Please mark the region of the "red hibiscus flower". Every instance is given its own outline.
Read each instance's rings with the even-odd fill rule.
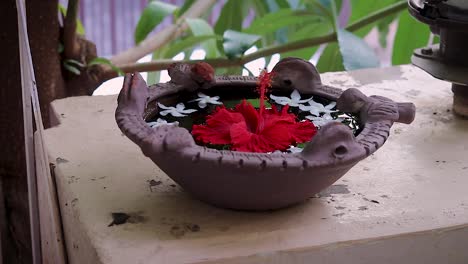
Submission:
[[[192,133],[196,140],[200,141],[206,144],[223,145],[230,145],[232,150],[250,152],[272,152],[277,150],[284,151],[292,145],[308,141],[316,134],[317,130],[313,123],[308,121],[297,122],[294,114],[288,113],[289,106],[284,106],[280,113],[274,105],[271,109],[266,109],[264,102],[267,87],[270,87],[273,74],[263,71],[259,78],[260,102],[260,109],[256,110],[251,104],[244,100],[232,110],[222,107],[218,107],[213,114],[208,116],[206,121],[206,125],[194,125],[192,129]]]
[[[220,107],[211,115],[207,117],[206,125],[194,125],[192,131],[193,136],[198,140],[206,144],[227,145],[231,145],[232,150],[251,152],[272,152],[276,150],[284,151],[292,145],[308,141],[314,136],[317,131],[316,127],[309,121],[297,122],[294,114],[288,113],[288,106],[283,107],[280,113],[273,105],[273,109],[265,109],[262,114],[249,103],[244,100],[232,110]]]

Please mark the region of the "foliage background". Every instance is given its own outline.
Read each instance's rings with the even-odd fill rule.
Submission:
[[[153,62],[141,68],[137,65],[132,65],[133,61],[118,60],[119,54],[110,60],[125,71],[137,70],[150,71],[164,69],[168,59],[172,59],[177,54],[184,53],[187,59],[196,50],[201,48],[205,51],[206,59],[217,65],[218,74],[252,74],[245,70],[245,64],[257,58],[264,58],[267,66],[274,54],[276,59],[291,56],[298,57],[315,62],[320,72],[348,70],[372,67],[386,66],[390,63],[394,65],[410,63],[410,58],[413,50],[437,40],[432,37],[428,27],[418,22],[410,16],[406,10],[406,1],[402,0],[223,0],[211,1],[211,5],[200,13],[197,17],[185,18],[184,14],[191,9],[196,9],[198,5],[203,5],[204,0],[189,0],[185,1],[169,0],[154,0],[148,2],[139,16],[138,22],[133,32],[123,32],[127,36],[132,34],[135,48],[149,41],[167,27],[184,25],[186,29],[167,41],[158,45],[157,49],[151,50]],[[370,33],[379,41],[382,48],[392,51],[391,60],[375,53],[365,40]],[[159,80],[159,73],[155,72],[149,75],[149,82],[153,83]],[[396,33],[395,37],[388,38],[389,32]],[[256,50],[253,55],[244,52]]]

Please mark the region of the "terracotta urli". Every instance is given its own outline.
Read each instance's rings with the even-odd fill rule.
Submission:
[[[295,91],[306,97],[319,97],[336,103],[336,108],[343,112],[357,115],[361,128],[358,134],[354,134],[350,127],[339,122],[329,122],[321,126],[309,142],[304,145],[302,152],[296,153],[277,151],[262,153],[216,149],[199,143],[187,128],[171,124],[166,124],[150,127],[146,121],[160,113],[173,111],[166,105],[176,105],[179,100],[188,94],[241,94],[257,93],[259,78],[242,76],[214,76],[211,66],[205,63],[172,65],[168,71],[172,81],[148,87],[139,73],[126,74],[123,88],[118,97],[118,106],[116,112],[116,122],[125,135],[140,147],[145,155],[161,168],[165,173],[196,198],[219,207],[246,210],[267,210],[280,208],[304,201],[334,183],[356,164],[373,153],[384,144],[389,136],[390,129],[394,122],[410,124],[415,118],[415,106],[411,103],[398,103],[381,96],[366,96],[357,89],[353,88],[345,90],[323,85],[319,74],[314,65],[301,59],[287,58],[280,61],[272,70],[271,91],[288,95]],[[231,114],[235,110],[226,110]]]

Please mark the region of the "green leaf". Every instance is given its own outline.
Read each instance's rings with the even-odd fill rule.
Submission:
[[[256,17],[261,17],[269,13],[269,8],[265,1],[263,0],[252,0],[248,2],[250,2],[255,12]]]
[[[340,0],[308,0],[312,5],[313,6],[323,15],[328,17],[332,20],[335,21],[338,13],[341,7],[342,1]]]
[[[77,25],[76,30],[77,34],[85,36],[83,35],[85,35],[85,31],[84,27],[82,23],[79,19],[77,19],[77,23],[76,27]]]
[[[365,16],[375,12],[379,10],[389,6],[397,2],[400,2],[404,0],[381,0],[375,1],[351,0],[351,6],[352,12],[349,21],[351,23],[356,21],[359,20]]]
[[[147,36],[156,26],[162,22],[165,17],[169,15],[174,13],[177,8],[177,6],[163,2],[159,1],[151,1],[145,8],[139,20],[135,30],[135,43],[137,44],[144,40]]]
[[[96,57],[88,63],[88,67],[95,65],[97,65],[101,64],[110,66],[113,70],[117,72],[119,75],[120,76],[124,75],[124,72],[119,68],[112,63],[109,59],[101,57]]]
[[[227,30],[231,30],[240,31],[242,28],[242,19],[243,21],[242,9],[241,9],[243,0],[228,0],[223,7],[220,14],[218,19],[214,27],[214,32],[219,35],[221,35]]]
[[[195,1],[196,0],[186,0],[182,6],[178,9],[175,11],[174,15],[178,18],[186,12],[192,5]]]
[[[303,11],[296,11],[289,9],[282,9],[276,12],[267,14],[264,16],[256,18],[251,24],[248,28],[242,30],[242,32],[251,34],[258,33],[264,34],[268,33],[275,32],[280,29],[291,25],[300,24],[305,24],[305,25],[323,22],[323,20],[319,17]]]
[[[332,10],[328,8],[317,0],[302,0],[301,5],[304,5],[305,9],[309,11],[318,16],[320,16],[327,19],[328,21],[332,22],[334,18],[332,12]]]
[[[65,18],[67,9],[66,7],[59,3],[58,6],[58,8],[61,14],[62,14]]]
[[[279,8],[282,9],[286,8],[290,8],[290,5],[288,1],[286,0],[276,0],[276,2]]]
[[[371,1],[355,0],[351,0],[351,7],[352,11],[350,16],[349,23],[353,23],[370,14],[378,11],[395,3],[404,0],[385,0]],[[362,37],[366,36],[372,29],[376,25],[380,25],[380,28],[384,29],[386,27],[396,18],[394,17],[392,18],[384,18],[384,19],[374,23],[372,23],[362,28],[353,33],[357,35],[357,36]]]
[[[290,8],[290,5],[288,1],[286,0],[265,0],[266,3],[270,12],[275,12],[279,10],[279,9]]]
[[[170,45],[166,44],[153,52],[152,57],[151,59],[154,60],[161,59],[165,59],[169,58],[166,53],[169,48]],[[161,71],[151,71],[153,72],[148,72],[147,79],[147,84],[150,85],[154,84],[160,81],[160,79]]]
[[[321,36],[329,33],[333,31],[332,25],[326,20],[321,24],[310,24],[305,26],[301,28],[296,31],[291,32],[289,37],[290,41],[298,41],[303,39],[310,38],[317,36]],[[298,57],[307,60],[309,60],[312,56],[317,50],[318,46],[309,47],[302,49],[288,52],[281,54],[283,58],[286,57]]]
[[[290,8],[295,9],[299,9],[301,5],[301,1],[299,0],[287,0],[287,1],[289,4]]]
[[[223,7],[220,14],[218,19],[214,27],[214,30],[217,35],[222,35],[226,30],[230,30],[241,31],[242,27],[242,22],[245,14],[246,15],[248,11],[243,8],[244,4],[245,4],[243,0],[228,0]],[[223,50],[222,42],[217,42],[217,46],[219,50]]]
[[[320,73],[321,72],[329,72],[342,71],[344,70],[343,61],[339,48],[338,44],[336,43],[330,43],[332,44],[328,44],[321,56],[318,62],[317,67]]]
[[[389,31],[390,24],[396,19],[396,15],[392,15],[382,19],[382,20],[378,22],[377,26],[379,33],[379,41],[382,47],[386,48],[387,46],[387,39]]]
[[[222,40],[222,37],[215,35],[200,35],[198,36],[190,36],[186,38],[172,44],[169,47],[165,54],[166,58],[171,58],[181,52],[186,51],[186,49],[194,46],[203,42],[207,40],[212,40],[210,39],[218,40],[216,39]]]
[[[337,33],[340,50],[343,60],[344,67],[347,71],[366,68],[378,67],[380,63],[378,58],[375,53],[369,45],[362,39],[350,32],[343,29],[338,29]]]
[[[255,108],[259,108],[260,106],[260,99],[256,98],[254,99],[246,99],[247,102],[251,104]],[[271,104],[267,101],[265,99],[265,107],[267,108],[271,108]]]
[[[193,19],[186,19],[186,22],[191,30],[191,31],[194,36],[198,36],[215,35],[213,29],[205,20],[199,18],[195,18]],[[216,40],[212,39],[210,39],[202,42],[202,46],[204,49],[206,53],[206,58],[213,58],[219,56],[219,51],[216,44]]]
[[[246,70],[248,72],[248,76],[255,76],[255,74],[248,68],[244,65],[242,68]],[[268,60],[267,60],[268,62],[270,61]],[[268,65],[268,63],[265,64]],[[241,73],[242,75],[242,70]],[[270,59],[271,61],[271,58]]]
[[[228,30],[223,34],[224,40],[223,46],[225,54],[228,58],[232,58],[241,57],[244,53],[247,50],[255,44],[262,37],[258,35],[249,34],[238,32],[232,30]]]
[[[393,51],[392,62],[394,65],[405,64],[410,63],[410,59],[413,53],[414,49],[422,47],[427,45],[429,40],[430,30],[428,26],[415,20],[407,11],[401,14],[399,20],[398,27],[395,39]]]
[[[222,76],[227,75],[227,69],[229,68],[223,68],[217,67],[219,68],[215,68],[215,75],[218,76]]]
[[[265,0],[250,0],[252,1],[248,1],[251,5],[255,12],[255,17],[258,18],[262,17],[267,14],[271,12],[268,5]],[[276,39],[273,33],[267,33],[265,34],[261,34],[263,35],[261,41],[257,43],[257,47],[260,48],[268,46],[275,44]],[[267,62],[270,61],[266,57]]]
[[[147,79],[147,83],[148,85],[152,85],[158,83],[160,80],[161,71],[154,71],[152,72],[148,72]]]
[[[85,67],[85,66],[82,62],[72,59],[68,59],[64,61],[66,64],[73,65],[79,67]]]
[[[227,68],[227,69],[225,73],[225,75],[242,75],[242,72],[243,68],[241,67],[231,67]]]
[[[74,64],[69,62],[69,60],[64,60],[62,64],[63,64],[64,68],[70,72],[76,75],[80,75],[81,73],[80,69]]]

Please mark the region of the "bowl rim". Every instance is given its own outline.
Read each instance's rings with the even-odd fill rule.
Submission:
[[[218,150],[196,144],[183,148],[180,154],[190,156],[194,162],[206,159],[212,159],[219,160],[219,156],[225,157],[230,155],[235,164],[242,164],[242,166],[253,165],[249,164],[252,159],[247,159],[244,157],[255,157],[260,160],[254,164],[268,162],[269,167],[276,166],[281,169],[286,160],[288,168],[294,167],[302,169],[309,167],[323,167],[349,164],[353,164],[365,158],[373,153],[384,144],[388,137],[393,120],[384,120],[369,121],[369,120],[360,123],[363,127],[360,133],[353,138],[362,149],[344,157],[324,163],[319,161],[315,162],[307,159],[303,157],[302,153],[258,153],[229,150]],[[157,103],[160,98],[176,94],[183,91],[189,91],[189,88],[185,87],[180,88],[174,83],[169,82],[167,83],[158,83],[148,87],[151,92],[145,108],[144,121],[158,112],[158,108]],[[246,85],[256,87],[258,78],[250,76],[227,75],[223,76],[215,76],[215,82],[207,87],[193,89],[189,92],[197,92],[209,89],[219,89],[220,87]],[[344,92],[342,89],[326,85],[322,85],[309,93],[330,100],[337,101]],[[280,89],[291,92],[295,89],[276,86],[271,89]],[[364,108],[357,112],[352,112],[361,115],[368,110]],[[166,129],[166,134],[168,125],[163,125],[156,128],[157,130]],[[190,133],[187,129],[182,127],[185,130]]]

